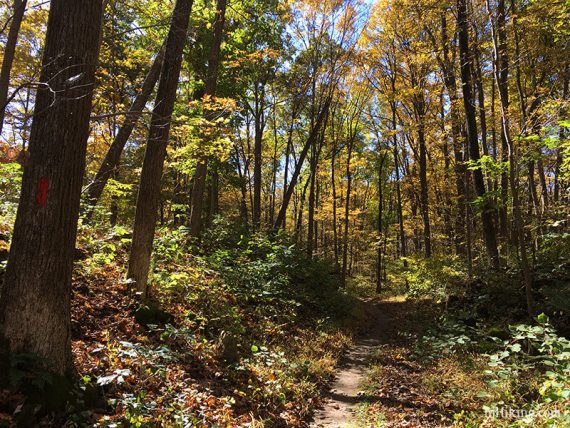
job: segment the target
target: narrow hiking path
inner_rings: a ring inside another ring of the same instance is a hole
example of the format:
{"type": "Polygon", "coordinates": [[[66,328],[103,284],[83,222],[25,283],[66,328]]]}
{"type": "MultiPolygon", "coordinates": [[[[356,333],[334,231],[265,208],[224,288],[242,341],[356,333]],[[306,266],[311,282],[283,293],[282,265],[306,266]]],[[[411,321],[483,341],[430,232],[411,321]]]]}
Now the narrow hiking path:
{"type": "Polygon", "coordinates": [[[428,305],[399,298],[371,301],[370,320],[370,328],[356,340],[353,348],[345,357],[323,407],[315,413],[314,421],[310,426],[314,428],[417,427],[432,427],[449,426],[453,420],[453,414],[460,410],[449,400],[430,389],[424,380],[443,375],[433,367],[416,361],[413,357],[413,347],[416,339],[430,323],[431,309],[428,305]]]}
{"type": "Polygon", "coordinates": [[[386,310],[386,305],[379,301],[372,304],[371,311],[372,319],[369,330],[355,341],[355,345],[345,358],[326,400],[325,406],[315,414],[315,418],[312,427],[345,427],[354,426],[354,420],[358,404],[363,400],[365,395],[360,388],[366,368],[374,350],[386,340],[388,332],[393,328],[392,319],[386,310]]]}

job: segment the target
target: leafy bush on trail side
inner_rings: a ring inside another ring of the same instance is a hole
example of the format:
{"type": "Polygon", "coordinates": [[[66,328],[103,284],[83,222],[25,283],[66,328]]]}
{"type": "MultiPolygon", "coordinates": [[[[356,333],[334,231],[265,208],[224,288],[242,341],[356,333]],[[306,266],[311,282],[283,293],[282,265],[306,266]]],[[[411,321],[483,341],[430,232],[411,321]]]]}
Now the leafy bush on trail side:
{"type": "Polygon", "coordinates": [[[483,326],[471,327],[458,320],[447,320],[431,330],[416,343],[414,355],[422,361],[439,361],[454,355],[462,364],[456,371],[462,370],[485,381],[488,386],[477,394],[479,404],[476,411],[469,411],[456,415],[456,422],[462,426],[483,426],[562,427],[568,426],[570,415],[570,341],[558,335],[543,313],[536,319],[537,325],[521,324],[509,327],[508,338],[504,339],[489,336],[490,328],[484,330],[483,326]],[[512,420],[506,419],[500,409],[519,409],[520,417],[512,416],[512,420]],[[487,357],[486,367],[480,367],[481,357],[487,357]]]}

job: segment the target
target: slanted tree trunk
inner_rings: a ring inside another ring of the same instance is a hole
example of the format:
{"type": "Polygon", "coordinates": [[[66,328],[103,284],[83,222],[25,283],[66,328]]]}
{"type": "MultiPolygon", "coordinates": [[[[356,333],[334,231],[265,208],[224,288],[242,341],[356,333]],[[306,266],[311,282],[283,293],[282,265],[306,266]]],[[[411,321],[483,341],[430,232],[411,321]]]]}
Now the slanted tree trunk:
{"type": "Polygon", "coordinates": [[[88,187],[87,198],[88,205],[86,215],[87,221],[89,221],[93,213],[93,209],[97,204],[106,185],[109,179],[118,168],[123,150],[142,114],[143,110],[149,99],[159,77],[164,57],[165,46],[163,45],[156,57],[144,81],[140,92],[135,98],[128,112],[122,125],[114,139],[93,181],[88,187]]]}
{"type": "Polygon", "coordinates": [[[20,29],[26,8],[27,0],[15,0],[14,2],[12,20],[8,34],[5,47],[2,65],[0,73],[0,136],[2,132],[6,110],[8,102],[8,94],[11,72],[20,29]]]}
{"type": "MultiPolygon", "coordinates": [[[[472,74],[470,58],[468,13],[467,0],[458,0],[458,35],[461,64],[461,72],[463,87],[463,97],[467,123],[467,135],[470,159],[476,163],[480,158],[475,105],[472,90],[472,74]]],[[[482,170],[478,168],[473,171],[474,186],[478,197],[484,199],[481,208],[481,214],[483,234],[487,253],[491,263],[494,268],[499,268],[499,257],[495,229],[492,216],[492,207],[486,195],[485,185],[482,170]]]]}
{"type": "Polygon", "coordinates": [[[169,33],[167,37],[164,60],[160,77],[143,164],[137,200],[132,245],[129,259],[128,278],[134,281],[137,290],[143,298],[148,297],[149,291],[147,283],[154,237],[160,202],[161,186],[161,180],[170,132],[171,118],[173,111],[181,68],[183,51],[186,41],[190,15],[192,8],[193,0],[177,0],[172,16],[169,33]]]}
{"type": "MultiPolygon", "coordinates": [[[[225,23],[225,19],[227,0],[218,0],[216,7],[216,16],[213,28],[213,43],[210,52],[208,62],[208,70],[205,85],[205,98],[214,97],[216,93],[219,64],[220,62],[220,53],[225,23]]],[[[190,216],[189,221],[190,234],[195,237],[200,236],[202,229],[203,203],[204,192],[208,168],[208,156],[202,156],[198,161],[193,179],[190,216]]],[[[206,113],[205,117],[208,121],[212,120],[211,113],[206,113]]]]}
{"type": "Polygon", "coordinates": [[[283,202],[274,225],[274,229],[277,230],[283,227],[287,211],[288,206],[294,191],[301,172],[302,167],[308,153],[308,151],[314,141],[318,138],[321,128],[324,124],[325,119],[327,115],[330,104],[330,98],[325,101],[313,128],[310,132],[309,136],[299,156],[294,172],[288,185],[287,190],[284,195],[283,202]]]}
{"type": "Polygon", "coordinates": [[[71,374],[73,370],[71,350],[70,315],[71,281],[82,183],[85,165],[87,143],[103,12],[101,0],[52,0],[50,10],[39,86],[36,97],[35,112],[29,143],[30,158],[24,169],[21,194],[8,263],[0,298],[0,349],[6,347],[9,352],[37,354],[45,360],[47,368],[61,374],[71,374]]]}

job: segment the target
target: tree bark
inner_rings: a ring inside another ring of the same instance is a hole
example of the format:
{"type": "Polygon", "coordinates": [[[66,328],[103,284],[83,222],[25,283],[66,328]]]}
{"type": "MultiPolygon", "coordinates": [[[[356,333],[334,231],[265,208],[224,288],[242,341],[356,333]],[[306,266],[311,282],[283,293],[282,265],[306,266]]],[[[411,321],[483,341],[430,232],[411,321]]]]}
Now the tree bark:
{"type": "Polygon", "coordinates": [[[3,127],[8,100],[8,94],[11,72],[20,29],[26,8],[27,0],[15,0],[13,8],[14,10],[10,27],[7,38],[6,44],[4,50],[4,55],[0,75],[0,134],[1,136],[3,127]]]}
{"type": "Polygon", "coordinates": [[[8,263],[0,300],[0,345],[10,352],[36,354],[44,359],[47,368],[61,374],[73,374],[73,364],[71,352],[70,314],[71,282],[82,182],[85,169],[87,141],[89,134],[89,123],[99,48],[102,17],[102,0],[52,0],[49,15],[42,69],[29,145],[30,158],[24,169],[21,194],[8,263]]]}
{"type": "Polygon", "coordinates": [[[132,245],[129,259],[128,278],[133,281],[142,298],[148,298],[149,288],[147,284],[153,243],[160,201],[161,181],[169,138],[171,121],[182,63],[183,50],[186,43],[187,33],[193,0],[177,0],[172,16],[169,33],[167,37],[164,61],[162,67],[143,164],[137,200],[132,245]]]}

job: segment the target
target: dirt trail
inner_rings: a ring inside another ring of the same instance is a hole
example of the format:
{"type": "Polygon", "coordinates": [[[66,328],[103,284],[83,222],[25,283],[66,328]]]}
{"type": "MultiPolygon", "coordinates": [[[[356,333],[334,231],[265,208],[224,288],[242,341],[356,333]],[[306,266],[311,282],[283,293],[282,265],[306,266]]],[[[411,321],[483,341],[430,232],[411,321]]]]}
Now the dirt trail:
{"type": "Polygon", "coordinates": [[[366,401],[366,396],[359,388],[373,350],[384,343],[392,326],[393,321],[382,302],[374,302],[371,311],[372,320],[371,327],[368,332],[357,339],[354,347],[345,358],[326,400],[324,408],[316,412],[311,428],[323,428],[327,427],[342,428],[355,427],[354,417],[358,403],[366,401]]]}

